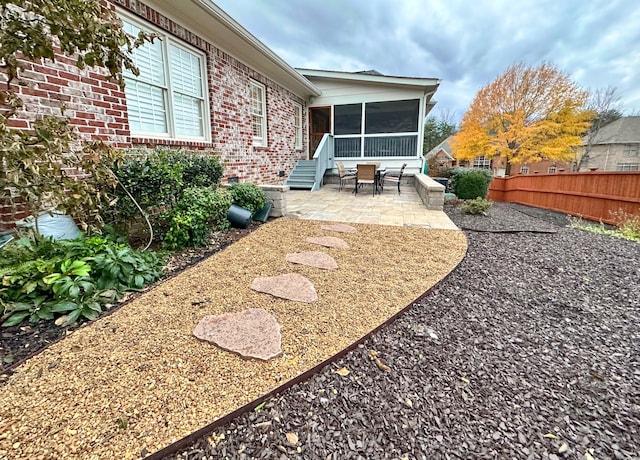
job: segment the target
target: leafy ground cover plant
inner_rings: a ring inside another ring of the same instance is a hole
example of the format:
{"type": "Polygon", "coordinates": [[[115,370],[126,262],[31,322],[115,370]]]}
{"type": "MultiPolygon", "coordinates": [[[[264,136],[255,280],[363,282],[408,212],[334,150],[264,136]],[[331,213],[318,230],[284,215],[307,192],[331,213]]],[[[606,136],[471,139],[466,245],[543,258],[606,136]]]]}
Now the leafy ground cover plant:
{"type": "Polygon", "coordinates": [[[229,187],[231,194],[233,204],[245,208],[252,212],[252,214],[262,209],[266,201],[266,193],[259,187],[252,183],[235,183],[229,187]]]}
{"type": "Polygon", "coordinates": [[[484,215],[488,209],[492,206],[493,202],[489,200],[482,198],[477,198],[470,200],[466,200],[461,206],[462,211],[466,214],[479,215],[484,215]]]}
{"type": "Polygon", "coordinates": [[[5,247],[0,253],[0,275],[2,282],[0,289],[0,302],[3,326],[16,325],[27,319],[33,323],[43,320],[57,319],[62,324],[70,324],[82,317],[91,320],[96,318],[127,290],[139,289],[160,277],[162,261],[155,253],[132,250],[127,244],[96,237],[57,242],[50,238],[37,237],[33,240],[22,238],[5,247]]]}
{"type": "Polygon", "coordinates": [[[570,227],[580,229],[594,233],[607,235],[619,238],[640,242],[640,214],[631,214],[620,211],[613,214],[617,221],[617,226],[613,226],[607,225],[601,222],[597,223],[578,218],[570,219],[570,227]]]}

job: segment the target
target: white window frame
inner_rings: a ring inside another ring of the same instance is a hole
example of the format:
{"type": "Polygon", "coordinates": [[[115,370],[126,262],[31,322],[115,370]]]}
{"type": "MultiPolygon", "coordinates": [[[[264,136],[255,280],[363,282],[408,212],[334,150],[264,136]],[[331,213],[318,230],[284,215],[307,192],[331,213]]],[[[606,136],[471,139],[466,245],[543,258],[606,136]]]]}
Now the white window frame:
{"type": "Polygon", "coordinates": [[[293,102],[294,112],[294,120],[295,138],[294,145],[295,149],[300,150],[303,148],[303,106],[297,102],[293,102]]]}
{"type": "Polygon", "coordinates": [[[616,168],[617,171],[640,171],[640,163],[617,163],[616,168]]]}
{"type": "Polygon", "coordinates": [[[490,158],[486,158],[483,154],[479,156],[475,157],[473,163],[473,168],[491,169],[491,160],[490,158]]]}
{"type": "Polygon", "coordinates": [[[520,174],[528,174],[529,172],[529,167],[527,166],[521,166],[520,169],[520,174]]]}
{"type": "MultiPolygon", "coordinates": [[[[131,15],[119,10],[118,13],[122,20],[131,24],[140,29],[154,34],[158,37],[154,41],[162,46],[163,70],[166,84],[155,86],[162,88],[164,102],[166,133],[161,133],[150,131],[136,131],[130,127],[132,137],[160,139],[172,139],[186,141],[211,142],[211,136],[207,66],[207,62],[205,53],[170,35],[165,31],[145,21],[141,21],[131,15]],[[186,135],[177,133],[176,122],[174,115],[174,95],[181,93],[176,89],[172,89],[172,79],[169,60],[170,52],[170,45],[196,56],[200,62],[201,96],[187,95],[189,97],[199,101],[201,120],[198,129],[202,132],[201,136],[186,135]]],[[[124,72],[125,84],[127,80],[134,82],[139,81],[148,84],[148,82],[139,79],[129,71],[124,72]]],[[[127,101],[127,111],[131,109],[129,101],[127,101]]]]}
{"type": "Polygon", "coordinates": [[[253,140],[253,146],[266,147],[268,138],[267,128],[266,93],[266,86],[254,80],[250,80],[250,101],[251,121],[253,140]],[[254,110],[254,106],[253,89],[260,90],[260,99],[256,101],[260,106],[262,114],[254,110]],[[254,128],[257,124],[260,128],[262,135],[255,135],[255,130],[254,128]]]}
{"type": "Polygon", "coordinates": [[[633,157],[638,156],[639,152],[639,145],[637,144],[625,144],[623,148],[623,155],[626,157],[633,157]]]}
{"type": "Polygon", "coordinates": [[[548,172],[549,174],[553,174],[557,173],[557,166],[549,166],[548,168],[548,172]]]}

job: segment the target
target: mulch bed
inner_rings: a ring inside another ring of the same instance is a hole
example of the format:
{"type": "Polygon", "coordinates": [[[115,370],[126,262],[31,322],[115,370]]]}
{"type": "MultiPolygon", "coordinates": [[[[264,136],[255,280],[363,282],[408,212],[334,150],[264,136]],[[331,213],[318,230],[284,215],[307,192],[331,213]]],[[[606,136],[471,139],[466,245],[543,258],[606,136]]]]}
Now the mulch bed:
{"type": "Polygon", "coordinates": [[[375,334],[359,347],[313,377],[267,401],[263,408],[240,416],[194,443],[190,448],[167,459],[275,458],[334,459],[467,459],[639,459],[640,446],[640,244],[565,227],[566,215],[497,202],[486,216],[465,216],[456,208],[445,209],[457,225],[471,229],[466,232],[469,243],[468,254],[450,276],[391,325],[375,334]],[[391,370],[387,373],[369,357],[372,350],[391,370]]]}
{"type": "MultiPolygon", "coordinates": [[[[338,262],[338,270],[324,270],[286,262],[285,254],[319,249],[305,238],[327,236],[321,222],[277,218],[231,246],[135,298],[113,313],[77,330],[18,367],[0,389],[0,458],[138,458],[147,456],[261,396],[333,356],[389,318],[451,271],[464,256],[467,244],[462,232],[356,224],[357,233],[339,234],[349,245],[349,249],[321,248],[338,262]],[[193,330],[204,315],[241,311],[247,308],[263,308],[273,315],[281,326],[283,354],[268,362],[245,359],[193,337],[193,330]],[[309,304],[280,299],[249,289],[254,278],[297,272],[313,282],[319,301],[309,304]]],[[[377,363],[383,369],[384,356],[377,363]]]]}

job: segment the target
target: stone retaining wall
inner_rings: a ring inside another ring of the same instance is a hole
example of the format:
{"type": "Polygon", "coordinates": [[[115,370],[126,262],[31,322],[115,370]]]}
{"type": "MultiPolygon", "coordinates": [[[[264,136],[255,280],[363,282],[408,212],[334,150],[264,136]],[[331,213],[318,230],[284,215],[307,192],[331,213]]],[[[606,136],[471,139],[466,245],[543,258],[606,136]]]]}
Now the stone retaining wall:
{"type": "Polygon", "coordinates": [[[443,210],[445,187],[428,176],[422,173],[420,173],[414,176],[415,187],[425,206],[430,210],[443,210]]]}
{"type": "Polygon", "coordinates": [[[290,189],[290,187],[286,185],[260,185],[260,188],[267,194],[267,202],[271,202],[273,205],[269,215],[271,217],[282,217],[286,215],[287,211],[287,205],[286,194],[290,189]]]}

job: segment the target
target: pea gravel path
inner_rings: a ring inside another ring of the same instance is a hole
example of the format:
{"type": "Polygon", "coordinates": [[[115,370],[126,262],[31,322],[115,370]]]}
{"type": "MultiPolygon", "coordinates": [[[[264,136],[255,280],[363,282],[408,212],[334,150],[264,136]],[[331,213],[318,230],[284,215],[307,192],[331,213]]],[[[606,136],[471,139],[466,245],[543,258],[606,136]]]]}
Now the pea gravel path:
{"type": "Polygon", "coordinates": [[[264,225],[241,240],[132,300],[110,315],[78,329],[16,368],[0,389],[0,460],[9,459],[140,459],[163,448],[264,395],[335,355],[380,325],[448,274],[465,257],[466,239],[460,231],[354,224],[358,232],[340,234],[349,245],[349,249],[321,248],[338,262],[338,270],[325,270],[286,262],[286,254],[319,249],[317,245],[308,243],[305,238],[328,236],[322,222],[279,218],[264,225]],[[194,337],[193,331],[203,316],[242,311],[247,308],[262,308],[275,317],[280,325],[283,353],[270,361],[247,360],[194,337]],[[250,289],[254,278],[296,273],[313,281],[319,299],[312,303],[293,302],[250,289]]]}
{"type": "Polygon", "coordinates": [[[268,401],[260,411],[253,411],[214,431],[171,459],[271,458],[292,459],[462,459],[640,459],[640,244],[560,226],[566,223],[564,216],[520,206],[495,203],[488,216],[469,217],[452,208],[446,211],[458,226],[468,228],[468,255],[449,277],[399,319],[317,375],[268,401]],[[392,370],[386,374],[368,356],[372,349],[392,370]],[[530,234],[527,230],[556,232],[530,234]]]}

